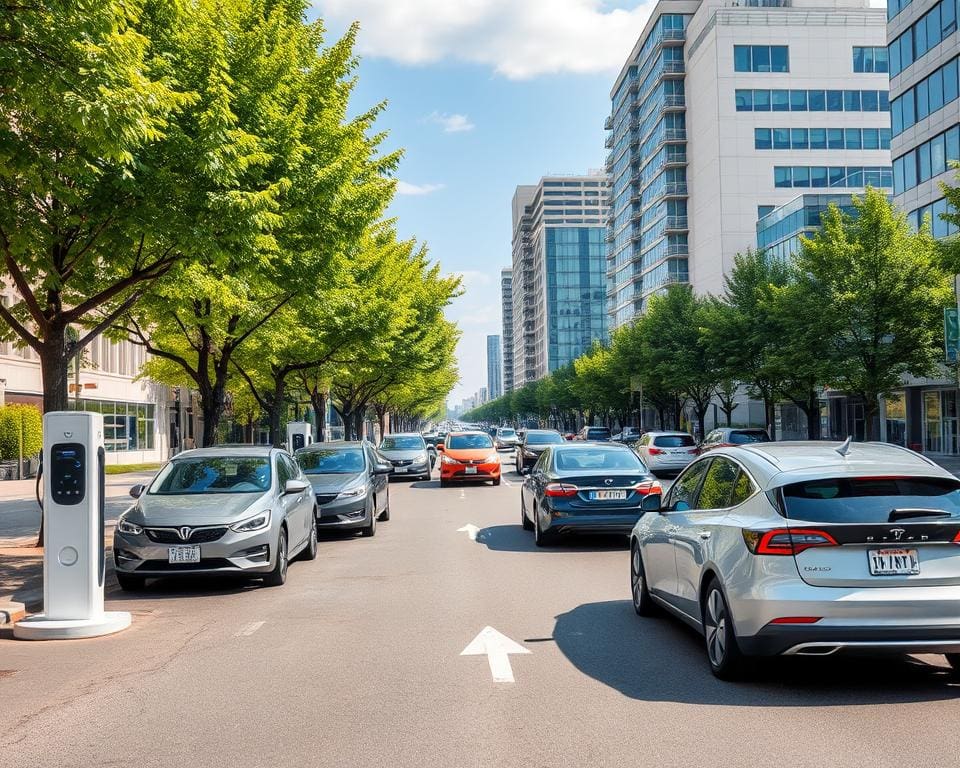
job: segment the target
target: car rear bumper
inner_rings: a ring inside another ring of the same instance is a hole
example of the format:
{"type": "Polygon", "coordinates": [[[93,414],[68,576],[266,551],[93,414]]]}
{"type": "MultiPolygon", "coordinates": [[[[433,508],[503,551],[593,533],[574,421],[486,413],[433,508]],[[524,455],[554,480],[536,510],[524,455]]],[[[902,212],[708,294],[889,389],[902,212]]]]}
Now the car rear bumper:
{"type": "Polygon", "coordinates": [[[752,637],[738,637],[738,644],[743,652],[750,655],[825,656],[840,653],[857,654],[960,653],[960,623],[951,625],[931,627],[879,627],[839,626],[819,627],[815,625],[797,626],[768,626],[752,637]]]}
{"type": "Polygon", "coordinates": [[[560,517],[551,517],[548,525],[541,524],[541,529],[546,532],[561,534],[593,533],[598,534],[630,534],[642,514],[638,509],[636,512],[611,514],[567,515],[560,517]]]}

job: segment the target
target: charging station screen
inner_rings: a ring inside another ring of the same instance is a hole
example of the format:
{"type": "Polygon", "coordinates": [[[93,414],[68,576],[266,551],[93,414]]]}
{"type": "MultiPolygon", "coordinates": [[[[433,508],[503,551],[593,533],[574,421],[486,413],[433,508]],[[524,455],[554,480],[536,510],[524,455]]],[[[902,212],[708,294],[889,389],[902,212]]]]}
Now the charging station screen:
{"type": "Polygon", "coordinates": [[[302,449],[305,445],[305,435],[297,433],[292,436],[293,440],[293,446],[292,446],[294,450],[302,449]]]}
{"type": "Polygon", "coordinates": [[[73,443],[55,444],[51,450],[51,459],[50,474],[51,492],[54,502],[60,505],[73,505],[81,503],[85,496],[85,450],[82,444],[73,443]]]}

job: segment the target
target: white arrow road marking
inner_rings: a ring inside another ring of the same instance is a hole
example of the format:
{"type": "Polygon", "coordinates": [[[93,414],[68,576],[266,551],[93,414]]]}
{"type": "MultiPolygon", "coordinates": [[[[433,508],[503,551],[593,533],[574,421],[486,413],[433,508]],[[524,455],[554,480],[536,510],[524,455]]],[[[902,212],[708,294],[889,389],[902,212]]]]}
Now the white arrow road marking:
{"type": "Polygon", "coordinates": [[[460,489],[460,494],[459,498],[462,500],[466,499],[465,498],[465,489],[463,488],[460,489]]]}
{"type": "Polygon", "coordinates": [[[244,626],[234,634],[235,637],[250,636],[265,624],[265,621],[259,621],[257,622],[253,622],[244,626]]]}
{"type": "Polygon", "coordinates": [[[487,625],[459,655],[487,655],[493,682],[502,682],[511,683],[515,681],[508,654],[530,654],[530,651],[491,627],[487,625]]]}
{"type": "Polygon", "coordinates": [[[480,531],[480,528],[472,524],[468,524],[458,530],[457,528],[457,532],[466,532],[471,541],[476,541],[478,532],[480,531]]]}

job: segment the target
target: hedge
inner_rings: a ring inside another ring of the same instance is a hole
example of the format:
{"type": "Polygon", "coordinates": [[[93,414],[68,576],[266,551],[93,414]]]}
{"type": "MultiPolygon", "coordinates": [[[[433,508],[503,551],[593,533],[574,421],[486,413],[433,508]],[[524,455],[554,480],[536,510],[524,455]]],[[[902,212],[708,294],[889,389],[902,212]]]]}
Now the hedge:
{"type": "Polygon", "coordinates": [[[39,453],[42,448],[42,415],[38,408],[28,405],[11,404],[0,408],[0,460],[16,460],[20,455],[20,440],[22,431],[22,457],[30,457],[39,453]]]}

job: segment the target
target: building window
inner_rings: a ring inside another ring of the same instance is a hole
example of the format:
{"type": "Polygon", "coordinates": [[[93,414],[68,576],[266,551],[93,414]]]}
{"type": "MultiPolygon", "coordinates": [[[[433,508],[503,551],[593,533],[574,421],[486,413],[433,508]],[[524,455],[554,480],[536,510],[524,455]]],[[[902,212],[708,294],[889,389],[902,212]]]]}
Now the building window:
{"type": "Polygon", "coordinates": [[[960,125],[956,125],[945,132],[941,133],[894,160],[895,195],[915,187],[922,182],[946,172],[952,161],[960,161],[960,125]]]}
{"type": "Polygon", "coordinates": [[[897,135],[928,115],[936,112],[957,99],[960,92],[960,83],[958,83],[958,59],[955,58],[904,92],[892,102],[892,124],[893,134],[897,135]]]}
{"type": "Polygon", "coordinates": [[[778,188],[804,188],[815,186],[842,188],[857,188],[869,185],[880,188],[890,188],[893,183],[892,168],[886,167],[833,166],[828,167],[814,166],[774,166],[774,186],[778,188]]]}
{"type": "Polygon", "coordinates": [[[899,74],[951,34],[957,30],[957,11],[956,0],[942,0],[894,40],[889,47],[889,71],[892,76],[899,74]]]}
{"type": "Polygon", "coordinates": [[[808,149],[815,150],[830,149],[849,150],[872,149],[890,149],[891,129],[827,128],[755,128],[755,150],[782,149],[808,149]]]}
{"type": "Polygon", "coordinates": [[[155,404],[131,403],[82,399],[78,401],[71,400],[70,407],[78,410],[102,413],[104,422],[104,435],[105,451],[110,452],[153,450],[155,442],[155,404]]]}
{"type": "Polygon", "coordinates": [[[761,128],[755,128],[755,149],[772,149],[771,129],[761,128]]]}
{"type": "Polygon", "coordinates": [[[888,72],[888,59],[886,47],[859,46],[853,46],[853,71],[856,73],[884,73],[888,72]]]}
{"type": "Polygon", "coordinates": [[[735,89],[735,111],[750,111],[799,112],[816,111],[839,112],[843,111],[864,112],[890,111],[889,92],[884,90],[829,90],[741,89],[735,89]]]}
{"type": "Polygon", "coordinates": [[[789,55],[787,46],[755,45],[734,45],[734,67],[736,72],[789,72],[789,55]]]}

